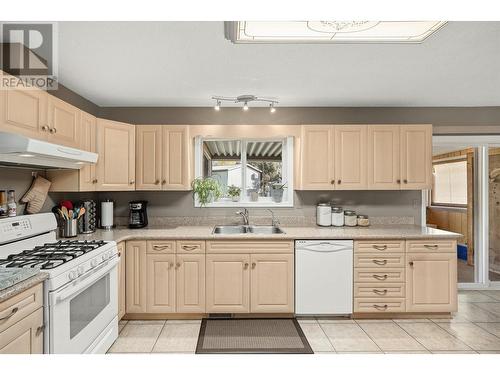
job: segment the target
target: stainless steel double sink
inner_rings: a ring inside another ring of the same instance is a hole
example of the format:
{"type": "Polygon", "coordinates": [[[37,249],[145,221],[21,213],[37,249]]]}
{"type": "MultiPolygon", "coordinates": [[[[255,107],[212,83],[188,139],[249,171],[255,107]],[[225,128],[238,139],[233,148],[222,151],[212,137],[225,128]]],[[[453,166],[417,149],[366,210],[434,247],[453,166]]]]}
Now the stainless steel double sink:
{"type": "Polygon", "coordinates": [[[274,226],[246,225],[228,225],[226,226],[215,226],[212,233],[215,234],[280,234],[285,233],[280,227],[274,226]]]}

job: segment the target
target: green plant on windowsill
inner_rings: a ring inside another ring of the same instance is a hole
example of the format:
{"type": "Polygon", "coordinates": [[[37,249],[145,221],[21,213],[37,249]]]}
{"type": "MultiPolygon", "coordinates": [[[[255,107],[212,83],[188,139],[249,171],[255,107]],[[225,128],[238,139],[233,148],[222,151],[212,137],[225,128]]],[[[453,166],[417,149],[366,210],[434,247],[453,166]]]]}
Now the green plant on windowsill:
{"type": "Polygon", "coordinates": [[[222,196],[222,192],[220,184],[215,178],[209,177],[203,178],[199,177],[192,181],[191,185],[193,192],[193,198],[196,199],[197,198],[199,203],[201,207],[218,199],[222,196]]]}
{"type": "Polygon", "coordinates": [[[241,190],[242,189],[234,185],[232,185],[228,187],[227,195],[231,198],[233,202],[238,202],[240,198],[241,190]]]}
{"type": "Polygon", "coordinates": [[[276,203],[281,203],[283,198],[284,190],[286,186],[286,182],[284,183],[279,182],[275,182],[270,184],[270,189],[272,200],[276,203]]]}

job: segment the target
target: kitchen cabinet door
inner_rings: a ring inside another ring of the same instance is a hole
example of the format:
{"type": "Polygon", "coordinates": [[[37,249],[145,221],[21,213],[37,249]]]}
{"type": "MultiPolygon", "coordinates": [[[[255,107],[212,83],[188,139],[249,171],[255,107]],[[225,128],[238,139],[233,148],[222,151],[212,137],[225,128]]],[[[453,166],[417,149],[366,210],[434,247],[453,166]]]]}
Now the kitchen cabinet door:
{"type": "Polygon", "coordinates": [[[161,190],[162,172],[162,125],[138,125],[136,128],[136,190],[161,190]]]}
{"type": "Polygon", "coordinates": [[[300,190],[330,190],[334,188],[334,169],[335,165],[334,160],[334,131],[332,126],[328,125],[302,125],[301,139],[300,190]]]}
{"type": "Polygon", "coordinates": [[[188,126],[178,125],[163,126],[163,167],[162,190],[190,190],[190,180],[189,143],[188,126]]]}
{"type": "Polygon", "coordinates": [[[125,242],[119,242],[117,246],[120,262],[118,266],[118,320],[122,319],[125,314],[126,308],[126,287],[125,283],[126,259],[125,242]]]}
{"type": "Polygon", "coordinates": [[[96,191],[110,191],[135,190],[135,129],[134,125],[107,120],[97,119],[97,151],[99,158],[96,166],[97,174],[97,178],[96,191]]]}
{"type": "Polygon", "coordinates": [[[250,254],[211,254],[206,256],[206,313],[248,313],[250,310],[250,272],[249,270],[250,254]]]}
{"type": "Polygon", "coordinates": [[[433,254],[425,253],[408,253],[406,267],[406,312],[452,312],[457,311],[457,258],[455,253],[437,253],[433,254]]]}
{"type": "Polygon", "coordinates": [[[251,254],[251,304],[250,311],[253,313],[293,313],[294,309],[294,258],[293,254],[251,254]]]}
{"type": "Polygon", "coordinates": [[[176,254],[176,298],[177,296],[176,312],[181,313],[205,313],[205,254],[176,254]]]}
{"type": "Polygon", "coordinates": [[[43,354],[43,337],[44,333],[43,316],[43,308],[39,308],[39,309],[8,328],[0,333],[0,354],[43,354]]]}
{"type": "Polygon", "coordinates": [[[69,147],[78,148],[80,144],[81,116],[81,111],[77,108],[49,94],[48,99],[48,123],[49,129],[48,142],[55,143],[69,147]]]}
{"type": "MultiPolygon", "coordinates": [[[[96,118],[88,113],[82,112],[81,115],[81,135],[79,148],[86,151],[92,152],[96,153],[96,118]]],[[[96,168],[95,164],[86,165],[79,170],[79,191],[95,191],[97,182],[98,182],[96,175],[96,168]]]]}
{"type": "Polygon", "coordinates": [[[348,125],[344,126],[334,126],[335,152],[334,160],[335,164],[335,188],[338,190],[358,190],[367,188],[367,154],[366,150],[367,142],[367,126],[363,125],[348,125]]]}
{"type": "MultiPolygon", "coordinates": [[[[0,131],[4,131],[12,133],[19,134],[32,138],[46,140],[48,135],[47,112],[47,100],[48,94],[44,91],[36,89],[12,89],[0,90],[0,131]]],[[[0,72],[0,79],[4,77],[8,78],[10,76],[0,72]]]]}
{"type": "Polygon", "coordinates": [[[125,279],[126,289],[126,313],[146,313],[146,299],[147,283],[146,277],[147,273],[146,262],[146,241],[126,241],[126,261],[125,265],[126,273],[125,279]]]}
{"type": "Polygon", "coordinates": [[[401,161],[401,188],[407,190],[415,190],[430,189],[432,184],[432,125],[405,125],[400,127],[401,161]]]}
{"type": "Polygon", "coordinates": [[[149,313],[174,313],[176,308],[175,303],[175,270],[176,272],[175,258],[175,254],[147,254],[147,288],[146,311],[149,313]]]}
{"type": "Polygon", "coordinates": [[[368,188],[372,190],[399,190],[401,186],[400,167],[400,138],[399,131],[400,127],[397,125],[374,125],[368,127],[368,188]]]}

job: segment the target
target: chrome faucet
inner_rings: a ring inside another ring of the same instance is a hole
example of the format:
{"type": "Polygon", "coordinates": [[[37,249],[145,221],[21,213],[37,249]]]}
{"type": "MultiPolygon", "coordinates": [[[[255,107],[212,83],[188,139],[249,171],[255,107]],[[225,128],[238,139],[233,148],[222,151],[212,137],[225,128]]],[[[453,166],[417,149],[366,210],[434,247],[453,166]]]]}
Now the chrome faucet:
{"type": "Polygon", "coordinates": [[[272,217],[272,225],[273,227],[277,227],[281,224],[280,223],[279,219],[275,218],[275,214],[274,213],[271,209],[266,209],[271,213],[272,217]]]}
{"type": "Polygon", "coordinates": [[[243,211],[237,211],[236,213],[237,215],[241,215],[243,219],[244,223],[244,225],[248,226],[249,224],[249,213],[247,209],[245,208],[244,207],[243,211]]]}

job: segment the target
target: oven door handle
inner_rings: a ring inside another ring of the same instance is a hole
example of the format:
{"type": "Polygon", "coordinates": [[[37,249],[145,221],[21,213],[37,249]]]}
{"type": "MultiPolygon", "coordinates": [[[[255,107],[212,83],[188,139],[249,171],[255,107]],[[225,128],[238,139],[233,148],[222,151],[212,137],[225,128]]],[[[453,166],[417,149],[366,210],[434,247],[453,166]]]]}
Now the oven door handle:
{"type": "Polygon", "coordinates": [[[57,303],[65,300],[80,292],[83,289],[92,284],[111,270],[116,267],[119,262],[119,257],[113,257],[113,258],[93,269],[84,274],[77,279],[61,289],[54,292],[50,293],[50,305],[54,305],[57,303]]]}

